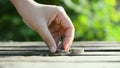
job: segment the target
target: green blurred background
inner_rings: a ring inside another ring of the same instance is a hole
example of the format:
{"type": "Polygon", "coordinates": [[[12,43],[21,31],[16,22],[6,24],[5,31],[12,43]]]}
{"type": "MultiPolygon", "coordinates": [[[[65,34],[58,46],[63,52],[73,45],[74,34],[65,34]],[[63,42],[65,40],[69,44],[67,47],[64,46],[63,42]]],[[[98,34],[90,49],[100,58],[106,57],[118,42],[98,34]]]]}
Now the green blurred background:
{"type": "MultiPolygon", "coordinates": [[[[75,33],[75,41],[120,41],[120,0],[34,0],[40,3],[45,4],[59,5],[64,7],[67,13],[73,22],[74,25],[76,30],[75,33]]],[[[14,7],[9,0],[0,0],[0,41],[7,41],[11,40],[16,41],[40,41],[42,40],[39,35],[35,32],[33,31],[24,24],[21,18],[14,7]]]]}

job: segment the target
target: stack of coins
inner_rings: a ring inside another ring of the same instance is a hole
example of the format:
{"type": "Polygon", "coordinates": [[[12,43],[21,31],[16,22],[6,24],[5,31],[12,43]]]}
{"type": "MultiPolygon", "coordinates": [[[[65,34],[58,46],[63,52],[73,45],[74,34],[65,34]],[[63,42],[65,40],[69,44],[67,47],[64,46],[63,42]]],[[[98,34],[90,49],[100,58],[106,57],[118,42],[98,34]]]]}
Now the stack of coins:
{"type": "Polygon", "coordinates": [[[81,48],[77,49],[71,49],[71,53],[68,55],[73,56],[78,56],[83,53],[84,53],[84,49],[79,49],[81,48]]]}
{"type": "Polygon", "coordinates": [[[57,50],[56,53],[51,54],[54,56],[66,56],[71,53],[69,52],[71,51],[62,50],[57,50]]]}
{"type": "Polygon", "coordinates": [[[72,49],[68,51],[64,50],[60,50],[60,49],[56,51],[57,52],[50,55],[55,56],[75,56],[79,55],[85,51],[82,49],[72,49]]]}

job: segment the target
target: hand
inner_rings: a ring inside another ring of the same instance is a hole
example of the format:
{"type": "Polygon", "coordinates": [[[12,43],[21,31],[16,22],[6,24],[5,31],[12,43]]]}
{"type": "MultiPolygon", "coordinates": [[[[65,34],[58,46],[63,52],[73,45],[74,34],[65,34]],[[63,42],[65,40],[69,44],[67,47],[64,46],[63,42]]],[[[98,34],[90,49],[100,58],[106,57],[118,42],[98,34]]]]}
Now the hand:
{"type": "Polygon", "coordinates": [[[23,20],[28,26],[39,34],[45,42],[52,53],[57,52],[55,51],[59,48],[58,44],[62,36],[63,37],[62,44],[61,42],[62,47],[66,50],[70,50],[69,49],[72,44],[74,36],[74,27],[70,19],[67,15],[63,8],[59,6],[50,5],[46,5],[40,4],[37,3],[32,0],[11,0],[14,5],[21,16],[23,20]]]}

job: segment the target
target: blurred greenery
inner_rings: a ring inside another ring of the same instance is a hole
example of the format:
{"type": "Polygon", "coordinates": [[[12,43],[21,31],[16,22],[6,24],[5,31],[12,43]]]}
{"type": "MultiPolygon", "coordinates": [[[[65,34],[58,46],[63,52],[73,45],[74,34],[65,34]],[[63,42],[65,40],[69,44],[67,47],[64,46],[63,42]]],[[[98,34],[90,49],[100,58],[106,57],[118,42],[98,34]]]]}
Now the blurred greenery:
{"type": "MultiPolygon", "coordinates": [[[[120,1],[118,0],[34,0],[40,3],[45,4],[59,5],[64,7],[67,13],[73,22],[74,25],[76,30],[75,33],[75,41],[120,41],[120,6],[120,1]]],[[[0,0],[0,8],[1,6],[0,13],[0,41],[7,41],[11,40],[16,41],[37,41],[42,40],[38,34],[26,26],[23,22],[21,18],[14,7],[9,0],[0,0]]]]}

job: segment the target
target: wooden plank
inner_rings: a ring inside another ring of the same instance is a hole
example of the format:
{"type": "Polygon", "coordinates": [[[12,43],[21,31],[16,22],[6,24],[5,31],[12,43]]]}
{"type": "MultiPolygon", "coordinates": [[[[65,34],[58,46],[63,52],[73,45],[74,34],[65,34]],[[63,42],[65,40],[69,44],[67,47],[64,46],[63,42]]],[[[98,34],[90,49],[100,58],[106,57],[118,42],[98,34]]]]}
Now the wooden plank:
{"type": "MultiPolygon", "coordinates": [[[[86,42],[83,41],[81,42],[74,42],[72,46],[120,46],[120,42],[98,42],[96,41],[92,42],[84,41],[86,42]]],[[[47,45],[43,42],[0,42],[0,46],[45,46],[47,45]]]]}
{"type": "Polygon", "coordinates": [[[43,42],[0,42],[0,46],[44,46],[47,45],[43,42]]]}
{"type": "MultiPolygon", "coordinates": [[[[0,43],[0,44],[4,44],[3,43],[7,45],[3,46],[5,45],[0,45],[0,54],[1,56],[5,55],[9,55],[7,56],[12,55],[20,55],[18,56],[23,55],[41,55],[43,51],[47,50],[48,53],[49,51],[48,49],[43,42],[31,42],[33,43],[29,42],[9,42],[10,45],[7,44],[9,43],[4,42],[2,43],[0,43]]],[[[75,50],[75,48],[79,49],[83,48],[84,49],[84,53],[83,53],[78,56],[93,56],[91,55],[95,56],[99,56],[97,55],[103,56],[107,56],[111,55],[114,56],[112,55],[116,56],[120,56],[119,52],[120,54],[120,46],[118,45],[112,46],[113,44],[117,44],[116,43],[113,43],[112,45],[111,41],[110,43],[106,42],[108,43],[104,42],[101,42],[101,44],[105,44],[103,43],[107,44],[107,46],[101,46],[99,45],[95,42],[85,42],[87,43],[83,42],[74,42],[73,45],[75,45],[70,48],[74,48],[75,50]],[[82,44],[80,43],[85,44],[82,46],[78,44],[82,44]],[[90,44],[88,43],[92,44],[91,46],[87,44],[90,44]],[[110,46],[108,46],[109,43],[110,46]],[[94,44],[95,46],[92,45],[94,44]],[[86,46],[87,45],[89,46],[86,46]]],[[[119,44],[118,42],[117,45],[118,44],[119,44]]],[[[100,42],[99,43],[100,45],[100,42]]]]}
{"type": "MultiPolygon", "coordinates": [[[[0,47],[0,51],[5,50],[35,50],[48,49],[46,46],[2,46],[4,47],[0,47]]],[[[74,49],[77,48],[77,49],[81,48],[85,50],[116,50],[120,51],[120,47],[116,47],[112,46],[114,47],[70,47],[74,49]]]]}
{"type": "Polygon", "coordinates": [[[120,63],[71,63],[73,62],[69,63],[40,63],[26,62],[18,62],[20,63],[16,62],[13,62],[9,63],[4,63],[0,64],[0,67],[3,68],[55,68],[53,67],[58,68],[67,68],[65,67],[71,68],[75,68],[73,67],[78,68],[120,68],[120,63]]]}
{"type": "Polygon", "coordinates": [[[55,67],[59,68],[63,67],[64,68],[64,67],[75,68],[73,67],[78,68],[120,68],[120,57],[118,56],[81,56],[77,57],[79,56],[70,57],[66,56],[68,57],[64,56],[60,57],[48,57],[32,56],[27,57],[23,56],[25,57],[21,56],[16,56],[12,57],[1,57],[0,60],[0,68],[51,68],[55,67]]]}
{"type": "MultiPolygon", "coordinates": [[[[27,51],[29,50],[22,51],[16,50],[18,51],[14,50],[16,51],[12,50],[14,51],[0,51],[0,56],[49,56],[50,54],[49,50],[45,50],[33,51],[27,51]]],[[[76,54],[78,55],[72,54],[68,55],[71,56],[120,56],[120,52],[82,52],[84,53],[76,54]]]]}
{"type": "Polygon", "coordinates": [[[46,47],[45,43],[41,42],[1,42],[0,45],[0,68],[51,68],[55,67],[60,68],[65,67],[74,68],[120,68],[120,42],[74,42],[72,48],[76,48],[78,49],[83,48],[84,50],[84,52],[79,54],[78,56],[41,56],[42,53],[48,54],[49,52],[48,48],[46,47]]]}
{"type": "Polygon", "coordinates": [[[1,47],[0,46],[0,51],[7,50],[45,50],[49,48],[45,47],[32,47],[32,48],[28,46],[28,47],[23,48],[25,47],[6,47],[8,48],[4,47],[5,48],[1,47]]]}
{"type": "Polygon", "coordinates": [[[27,57],[23,56],[16,56],[12,57],[2,57],[0,58],[0,62],[15,62],[13,61],[22,62],[26,62],[24,61],[29,62],[57,62],[55,63],[60,62],[120,62],[120,56],[71,56],[73,57],[69,56],[50,56],[52,57],[48,56],[47,57],[35,56],[25,56],[27,57]]]}
{"type": "Polygon", "coordinates": [[[73,46],[75,45],[76,46],[94,46],[92,47],[97,46],[105,46],[103,47],[110,46],[120,46],[120,42],[75,42],[74,41],[73,46]]]}
{"type": "Polygon", "coordinates": [[[48,63],[50,62],[46,63],[48,62],[43,63],[35,62],[37,63],[33,62],[4,62],[0,64],[0,68],[68,68],[66,67],[71,68],[120,68],[120,63],[106,63],[108,62],[104,63],[94,63],[96,62],[92,63],[88,63],[90,62],[86,63],[73,63],[71,62],[67,63],[63,62],[55,63],[48,63]]]}

